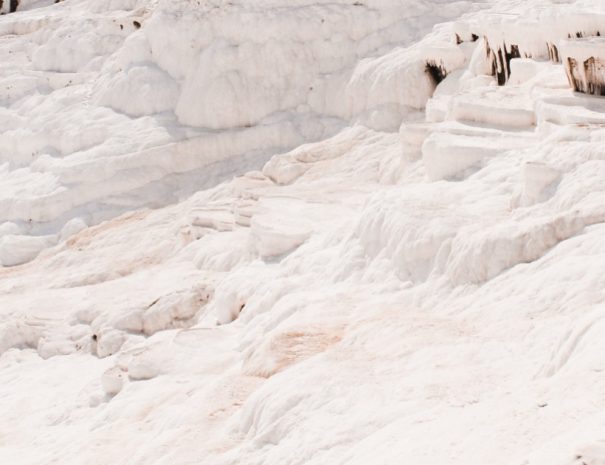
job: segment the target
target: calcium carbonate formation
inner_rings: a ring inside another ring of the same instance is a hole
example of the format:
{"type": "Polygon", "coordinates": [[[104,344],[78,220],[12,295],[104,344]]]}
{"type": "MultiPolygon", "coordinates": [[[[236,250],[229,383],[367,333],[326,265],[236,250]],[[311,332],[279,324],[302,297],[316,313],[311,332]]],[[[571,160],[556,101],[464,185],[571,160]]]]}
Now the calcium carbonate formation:
{"type": "Polygon", "coordinates": [[[598,0],[359,0],[21,0],[15,13],[7,0],[1,6],[0,39],[0,463],[14,465],[236,465],[414,464],[597,465],[605,461],[605,341],[605,181],[605,105],[603,89],[605,2],[598,0]]]}

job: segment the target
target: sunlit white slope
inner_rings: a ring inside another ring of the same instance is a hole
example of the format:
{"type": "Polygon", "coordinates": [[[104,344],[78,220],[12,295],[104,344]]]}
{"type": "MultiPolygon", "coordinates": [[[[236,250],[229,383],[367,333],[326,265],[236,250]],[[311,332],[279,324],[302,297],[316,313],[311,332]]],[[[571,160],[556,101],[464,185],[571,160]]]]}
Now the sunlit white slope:
{"type": "MultiPolygon", "coordinates": [[[[56,158],[82,195],[107,186],[94,179],[132,180],[154,163],[172,173],[188,172],[192,195],[176,194],[165,181],[143,190],[168,205],[158,208],[133,208],[147,203],[147,194],[125,200],[108,186],[100,198],[130,211],[90,227],[73,217],[59,233],[28,235],[6,223],[2,260],[12,259],[17,241],[45,241],[38,257],[24,264],[0,270],[0,462],[21,465],[61,464],[250,465],[312,464],[595,465],[605,462],[605,386],[603,354],[605,229],[605,106],[601,98],[573,93],[561,63],[531,58],[512,59],[507,85],[497,87],[484,41],[455,35],[467,26],[506,13],[521,24],[545,9],[598,10],[602,6],[556,2],[498,2],[485,11],[439,27],[415,45],[398,47],[395,35],[364,59],[350,57],[350,76],[335,87],[334,102],[306,121],[322,126],[328,116],[338,122],[318,140],[281,152],[270,150],[283,135],[280,124],[297,125],[299,113],[285,106],[271,123],[251,122],[251,128],[218,127],[243,115],[217,114],[214,130],[185,128],[179,118],[211,118],[200,102],[180,115],[176,99],[173,111],[150,117],[124,116],[124,133],[146,140],[132,125],[151,124],[150,137],[163,127],[169,144],[126,154],[117,148],[113,159],[83,153],[56,158]],[[272,138],[246,166],[224,159],[225,149],[272,138]],[[448,74],[425,104],[433,89],[425,64],[442,65],[448,74]],[[218,174],[196,179],[197,161],[211,159],[218,174]]],[[[298,37],[287,20],[292,8],[315,20],[327,9],[354,11],[331,4],[256,2],[273,21],[276,37],[298,37]]],[[[175,2],[172,18],[169,2],[160,2],[147,23],[127,38],[125,43],[155,28],[179,37],[177,9],[196,2],[175,2]]],[[[120,75],[113,68],[132,45],[123,45],[98,68],[90,103],[106,83],[120,75]]],[[[174,71],[188,60],[174,52],[173,62],[153,64],[177,83],[180,97],[197,66],[180,76],[174,71]]],[[[8,164],[5,179],[21,189],[33,172],[13,170],[8,164]]],[[[126,91],[122,100],[89,105],[118,118],[108,106],[138,101],[126,91]]],[[[228,29],[219,20],[215,34],[250,35],[253,28],[228,29]]],[[[278,93],[296,96],[290,84],[267,77],[278,93]]],[[[446,2],[440,11],[456,17],[468,5],[446,2]]],[[[218,7],[197,19],[231,15],[218,7]]],[[[10,21],[37,21],[37,9],[10,21]]],[[[233,56],[227,50],[215,57],[232,67],[233,56]]],[[[352,20],[342,29],[353,35],[359,25],[352,20]]],[[[234,80],[230,98],[238,95],[240,81],[234,80]]],[[[397,5],[377,2],[372,12],[397,5]]],[[[190,99],[202,92],[192,80],[190,99]]],[[[269,100],[255,112],[273,111],[269,100]]],[[[229,8],[252,8],[252,3],[235,3],[229,8]]],[[[138,78],[125,72],[124,86],[138,78]]],[[[87,5],[72,1],[69,12],[87,5]]]]}
{"type": "Polygon", "coordinates": [[[216,2],[184,0],[71,0],[47,6],[24,2],[22,11],[0,17],[0,83],[0,220],[3,228],[19,235],[50,236],[43,239],[3,239],[28,252],[2,262],[5,266],[28,261],[49,243],[58,242],[61,229],[73,217],[90,226],[136,207],[165,205],[261,164],[272,154],[331,135],[356,119],[378,129],[397,128],[403,116],[421,109],[435,86],[425,73],[427,54],[451,68],[464,64],[464,54],[451,43],[451,26],[436,32],[422,44],[403,49],[429,32],[435,23],[477,8],[469,3],[381,1],[377,2],[273,1],[216,2]],[[376,58],[400,46],[396,59],[376,58]]]}

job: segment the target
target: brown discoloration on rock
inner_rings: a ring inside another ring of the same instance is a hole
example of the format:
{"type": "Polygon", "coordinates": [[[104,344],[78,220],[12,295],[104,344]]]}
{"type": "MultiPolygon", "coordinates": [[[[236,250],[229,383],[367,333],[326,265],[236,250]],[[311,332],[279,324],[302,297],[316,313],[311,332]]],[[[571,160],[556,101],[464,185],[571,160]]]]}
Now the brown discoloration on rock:
{"type": "Polygon", "coordinates": [[[150,211],[136,211],[138,212],[128,213],[95,226],[85,229],[69,238],[66,242],[66,246],[69,248],[85,247],[91,244],[92,241],[102,235],[116,228],[145,219],[149,215],[150,211]]]}
{"type": "Polygon", "coordinates": [[[504,59],[501,48],[500,50],[499,48],[495,54],[496,61],[492,67],[493,71],[497,78],[498,84],[502,86],[506,83],[508,77],[506,68],[504,66],[504,59]]]}
{"type": "Polygon", "coordinates": [[[340,342],[343,336],[343,327],[333,327],[331,328],[313,328],[287,331],[273,336],[267,346],[260,347],[260,360],[272,360],[271,366],[262,362],[258,363],[254,354],[245,362],[245,372],[249,375],[267,378],[299,362],[325,351],[330,347],[340,342]]]}
{"type": "Polygon", "coordinates": [[[18,265],[7,267],[0,267],[0,279],[9,276],[13,278],[23,275],[31,271],[32,267],[34,270],[45,266],[55,254],[44,254],[43,256],[39,256],[28,262],[18,265]]]}
{"type": "Polygon", "coordinates": [[[560,63],[561,61],[559,53],[558,48],[555,44],[547,42],[547,47],[550,61],[557,63],[560,63]]]}
{"type": "MultiPolygon", "coordinates": [[[[455,40],[457,45],[459,45],[465,42],[466,40],[462,38],[459,34],[456,33],[455,36],[455,40]]],[[[475,42],[479,39],[479,35],[472,33],[471,32],[470,41],[471,42],[475,42]]]]}
{"type": "MultiPolygon", "coordinates": [[[[82,260],[95,256],[96,252],[96,245],[100,249],[115,247],[118,242],[119,233],[128,237],[132,234],[137,234],[133,225],[146,219],[152,210],[145,210],[126,214],[98,225],[83,230],[67,239],[65,243],[65,248],[55,248],[47,250],[30,262],[12,267],[0,268],[0,279],[7,277],[15,279],[21,276],[25,276],[33,271],[34,275],[52,269],[67,256],[76,253],[82,253],[82,260]]],[[[101,261],[98,267],[75,274],[65,275],[62,286],[69,287],[76,287],[97,284],[130,275],[143,269],[155,266],[163,261],[166,256],[164,249],[159,244],[158,247],[150,246],[139,252],[131,251],[124,247],[111,261],[101,261]]]]}
{"type": "Polygon", "coordinates": [[[504,53],[506,62],[507,72],[507,80],[510,76],[511,72],[510,63],[512,59],[519,58],[521,57],[520,51],[518,46],[514,44],[510,46],[510,51],[507,51],[506,44],[504,48],[504,53]]]}
{"type": "Polygon", "coordinates": [[[278,358],[275,372],[281,371],[292,365],[324,351],[331,346],[339,342],[342,338],[342,332],[340,329],[334,330],[327,329],[314,332],[291,331],[281,334],[271,342],[271,350],[278,355],[278,358]]]}
{"type": "Polygon", "coordinates": [[[585,88],[585,92],[592,95],[605,95],[605,65],[599,60],[592,57],[584,62],[584,68],[586,79],[585,88]]]}
{"type": "Polygon", "coordinates": [[[491,74],[496,77],[497,81],[500,86],[505,85],[509,78],[511,73],[510,63],[512,59],[521,57],[521,53],[518,45],[514,44],[508,45],[504,42],[501,47],[493,49],[485,37],[486,56],[491,64],[491,74]]]}
{"type": "Polygon", "coordinates": [[[565,70],[571,87],[577,92],[593,95],[605,96],[605,64],[599,58],[591,57],[583,62],[580,62],[572,57],[568,57],[565,63],[565,70]]]}
{"type": "Polygon", "coordinates": [[[581,81],[582,83],[581,75],[580,77],[579,72],[577,60],[571,57],[567,57],[565,69],[570,84],[574,90],[578,90],[582,86],[581,81]]]}

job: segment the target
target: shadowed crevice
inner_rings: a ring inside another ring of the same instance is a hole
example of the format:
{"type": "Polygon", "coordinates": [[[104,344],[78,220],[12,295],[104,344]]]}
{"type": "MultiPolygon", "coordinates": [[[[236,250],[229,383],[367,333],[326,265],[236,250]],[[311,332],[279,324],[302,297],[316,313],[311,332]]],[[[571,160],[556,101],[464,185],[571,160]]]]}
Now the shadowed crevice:
{"type": "Polygon", "coordinates": [[[447,71],[442,65],[438,65],[435,61],[427,61],[425,71],[429,76],[434,85],[436,86],[445,79],[447,75],[447,71]]]}

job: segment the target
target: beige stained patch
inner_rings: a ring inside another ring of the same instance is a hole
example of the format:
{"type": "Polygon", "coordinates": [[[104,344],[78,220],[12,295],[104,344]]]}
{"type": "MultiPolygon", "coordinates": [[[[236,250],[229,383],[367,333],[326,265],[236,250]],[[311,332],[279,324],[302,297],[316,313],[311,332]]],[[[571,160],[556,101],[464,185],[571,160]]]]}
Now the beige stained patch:
{"type": "Polygon", "coordinates": [[[272,336],[269,341],[254,351],[244,364],[244,372],[249,375],[254,376],[269,377],[293,365],[313,356],[321,353],[342,340],[343,332],[343,327],[315,328],[286,331],[272,336]]]}
{"type": "Polygon", "coordinates": [[[84,247],[89,245],[98,237],[116,228],[145,219],[151,211],[149,210],[144,210],[122,215],[116,218],[102,223],[94,227],[87,228],[72,236],[66,241],[67,248],[71,248],[84,247]]]}

